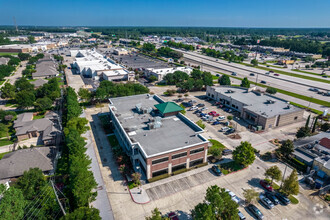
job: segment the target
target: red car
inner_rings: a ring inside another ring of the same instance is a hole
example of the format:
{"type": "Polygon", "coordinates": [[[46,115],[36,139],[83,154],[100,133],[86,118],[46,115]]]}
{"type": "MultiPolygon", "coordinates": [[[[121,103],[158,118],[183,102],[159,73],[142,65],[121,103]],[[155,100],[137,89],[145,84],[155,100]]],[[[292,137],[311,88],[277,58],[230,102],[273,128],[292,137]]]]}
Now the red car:
{"type": "Polygon", "coordinates": [[[273,192],[273,188],[271,187],[269,183],[263,180],[260,180],[260,185],[268,191],[271,192],[273,192]]]}
{"type": "Polygon", "coordinates": [[[169,219],[172,220],[179,220],[179,219],[175,212],[172,212],[168,214],[169,219]]]}
{"type": "Polygon", "coordinates": [[[276,74],[273,75],[275,76],[280,76],[280,75],[276,73],[276,74]]]}
{"type": "Polygon", "coordinates": [[[220,115],[214,111],[212,111],[207,114],[210,115],[214,117],[216,117],[220,115]]]}

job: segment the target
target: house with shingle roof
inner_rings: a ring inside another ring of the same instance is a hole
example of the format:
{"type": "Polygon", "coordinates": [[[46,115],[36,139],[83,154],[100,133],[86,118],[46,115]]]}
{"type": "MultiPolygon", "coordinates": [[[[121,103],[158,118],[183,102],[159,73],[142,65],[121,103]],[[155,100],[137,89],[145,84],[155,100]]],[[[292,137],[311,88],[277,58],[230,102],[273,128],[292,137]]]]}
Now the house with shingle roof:
{"type": "Polygon", "coordinates": [[[60,131],[54,126],[54,122],[48,118],[44,118],[35,120],[33,120],[33,113],[23,113],[18,115],[16,121],[15,119],[13,128],[14,127],[16,131],[16,135],[19,142],[20,141],[32,138],[39,138],[44,145],[54,145],[56,139],[57,133],[58,135],[60,131]]]}
{"type": "Polygon", "coordinates": [[[14,151],[5,155],[0,161],[0,180],[19,177],[23,175],[25,171],[27,171],[31,168],[38,168],[42,170],[46,174],[53,170],[53,163],[56,153],[55,147],[40,147],[36,148],[25,149],[14,151]]]}

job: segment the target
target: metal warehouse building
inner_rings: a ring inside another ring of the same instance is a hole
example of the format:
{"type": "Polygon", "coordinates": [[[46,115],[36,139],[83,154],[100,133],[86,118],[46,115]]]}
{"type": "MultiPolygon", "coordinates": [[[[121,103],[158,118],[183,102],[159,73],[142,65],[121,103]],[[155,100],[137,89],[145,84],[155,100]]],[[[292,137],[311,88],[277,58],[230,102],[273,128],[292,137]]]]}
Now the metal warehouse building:
{"type": "Polygon", "coordinates": [[[304,110],[300,108],[293,106],[285,100],[277,98],[273,96],[267,95],[255,90],[255,88],[248,89],[244,88],[227,86],[208,86],[206,92],[207,96],[240,113],[240,117],[256,128],[257,126],[261,126],[265,130],[294,123],[300,121],[304,120],[303,118],[304,110]]]}

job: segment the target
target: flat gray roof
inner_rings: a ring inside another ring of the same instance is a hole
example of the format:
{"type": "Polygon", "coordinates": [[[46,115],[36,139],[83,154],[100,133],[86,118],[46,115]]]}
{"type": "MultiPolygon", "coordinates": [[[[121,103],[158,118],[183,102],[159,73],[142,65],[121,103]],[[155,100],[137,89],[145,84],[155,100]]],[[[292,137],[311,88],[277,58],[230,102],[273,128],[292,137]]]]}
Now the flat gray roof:
{"type": "Polygon", "coordinates": [[[152,96],[148,97],[145,93],[144,95],[139,95],[109,99],[113,103],[109,105],[116,108],[112,108],[118,119],[133,143],[139,142],[143,150],[147,156],[151,156],[184,148],[188,146],[206,142],[207,140],[196,134],[197,130],[195,130],[193,124],[189,124],[190,122],[186,122],[179,116],[174,116],[166,117],[161,119],[162,125],[160,128],[152,129],[148,129],[148,124],[153,117],[150,113],[142,114],[136,112],[135,106],[140,103],[142,108],[151,108],[155,109],[153,106],[160,103],[152,96]]]}
{"type": "Polygon", "coordinates": [[[289,109],[287,101],[271,96],[263,94],[264,95],[259,95],[254,92],[248,92],[247,89],[237,87],[225,87],[220,86],[214,87],[215,91],[240,102],[244,104],[244,108],[250,111],[267,118],[271,118],[278,115],[286,114],[303,110],[299,108],[291,105],[289,109]],[[268,101],[271,100],[275,102],[271,104],[268,101]],[[228,90],[234,91],[231,93],[229,93],[228,90]]]}

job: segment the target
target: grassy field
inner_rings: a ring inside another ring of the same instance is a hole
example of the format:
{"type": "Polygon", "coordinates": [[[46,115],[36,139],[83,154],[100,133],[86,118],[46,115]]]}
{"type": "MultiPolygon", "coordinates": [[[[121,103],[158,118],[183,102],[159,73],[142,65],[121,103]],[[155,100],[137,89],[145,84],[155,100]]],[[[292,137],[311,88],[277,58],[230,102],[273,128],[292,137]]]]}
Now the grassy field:
{"type": "MultiPolygon", "coordinates": [[[[277,90],[277,92],[287,95],[297,98],[307,101],[309,101],[313,103],[325,106],[330,106],[330,103],[326,101],[309,97],[307,96],[302,95],[291,92],[276,88],[277,90]]],[[[235,76],[233,76],[219,72],[218,73],[226,75],[232,78],[239,79],[237,80],[242,80],[242,78],[235,76]]],[[[269,87],[265,85],[260,83],[252,83],[255,84],[258,86],[265,88],[269,87]]],[[[321,112],[319,111],[314,109],[308,108],[316,112],[321,112]]],[[[298,106],[300,107],[307,108],[306,106],[300,105],[298,106]]],[[[294,104],[296,104],[295,102],[294,104]]]]}
{"type": "Polygon", "coordinates": [[[318,76],[322,77],[321,76],[321,75],[316,73],[305,71],[300,70],[296,69],[290,69],[293,71],[304,73],[313,75],[318,76]]]}
{"type": "Polygon", "coordinates": [[[3,152],[5,153],[0,153],[0,161],[3,157],[3,156],[11,152],[3,152]]]}
{"type": "Polygon", "coordinates": [[[286,72],[281,70],[275,69],[259,66],[252,66],[254,65],[243,63],[239,63],[246,66],[247,66],[256,68],[268,71],[272,71],[277,73],[294,77],[310,80],[315,81],[321,82],[325,83],[330,84],[330,81],[320,78],[318,78],[302,75],[286,72]]]}
{"type": "Polygon", "coordinates": [[[3,146],[13,144],[13,141],[8,140],[4,139],[5,140],[0,140],[0,146],[3,146]]]}
{"type": "Polygon", "coordinates": [[[18,53],[4,52],[0,52],[0,56],[7,55],[18,55],[18,53]]]}

